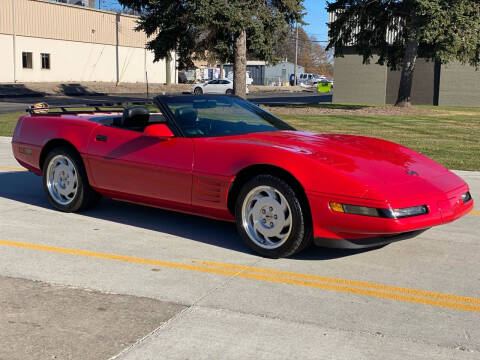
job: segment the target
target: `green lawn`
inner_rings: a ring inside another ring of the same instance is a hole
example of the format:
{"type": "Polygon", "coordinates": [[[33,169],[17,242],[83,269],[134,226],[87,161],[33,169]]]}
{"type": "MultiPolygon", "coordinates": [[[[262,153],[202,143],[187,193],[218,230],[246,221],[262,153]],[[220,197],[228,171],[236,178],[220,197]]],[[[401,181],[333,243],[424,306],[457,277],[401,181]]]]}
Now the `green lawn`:
{"type": "Polygon", "coordinates": [[[13,134],[14,129],[18,119],[21,115],[25,114],[25,112],[17,112],[19,113],[1,114],[0,115],[0,136],[12,136],[13,134]]]}
{"type": "MultiPolygon", "coordinates": [[[[299,129],[322,133],[338,133],[364,135],[381,138],[393,141],[412,148],[430,157],[451,169],[466,170],[480,170],[480,108],[459,108],[417,107],[426,110],[435,110],[435,112],[419,115],[372,115],[343,114],[309,115],[278,115],[284,120],[299,129]]],[[[0,135],[11,136],[18,118],[24,112],[12,114],[0,114],[0,135]]],[[[320,107],[328,109],[339,109],[352,110],[359,109],[363,106],[349,106],[328,104],[320,107]]]]}
{"type": "Polygon", "coordinates": [[[321,133],[338,133],[362,135],[380,138],[396,142],[416,150],[428,156],[447,167],[451,169],[466,170],[480,170],[480,110],[469,111],[465,109],[453,109],[450,114],[446,113],[441,115],[419,115],[399,116],[371,115],[279,115],[282,119],[298,129],[321,133]]]}

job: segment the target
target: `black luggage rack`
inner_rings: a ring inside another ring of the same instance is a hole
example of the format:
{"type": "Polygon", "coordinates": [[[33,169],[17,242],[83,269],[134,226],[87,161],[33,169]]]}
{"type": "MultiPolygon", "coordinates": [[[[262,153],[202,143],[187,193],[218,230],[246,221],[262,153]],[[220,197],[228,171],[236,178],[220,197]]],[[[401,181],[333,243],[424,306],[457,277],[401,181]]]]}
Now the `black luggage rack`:
{"type": "Polygon", "coordinates": [[[32,115],[56,115],[69,114],[84,113],[88,114],[99,113],[108,113],[115,109],[123,109],[127,107],[133,106],[137,106],[141,105],[143,106],[154,105],[154,102],[150,101],[133,101],[129,102],[118,102],[94,103],[85,104],[77,105],[70,105],[66,106],[62,105],[56,105],[50,106],[45,103],[41,103],[37,105],[33,105],[27,108],[26,107],[26,112],[32,115]],[[59,109],[62,111],[50,111],[50,109],[59,109]],[[82,110],[82,108],[89,109],[93,108],[93,110],[82,110]],[[44,106],[37,106],[42,105],[44,106]]]}

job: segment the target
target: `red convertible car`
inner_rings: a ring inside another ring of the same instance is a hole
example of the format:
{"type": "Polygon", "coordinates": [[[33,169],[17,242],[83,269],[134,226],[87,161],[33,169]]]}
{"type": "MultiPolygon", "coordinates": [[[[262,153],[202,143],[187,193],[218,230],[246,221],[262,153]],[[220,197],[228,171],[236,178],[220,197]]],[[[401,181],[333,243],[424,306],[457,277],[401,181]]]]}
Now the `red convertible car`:
{"type": "Polygon", "coordinates": [[[360,247],[377,246],[415,235],[428,228],[453,221],[468,213],[474,207],[467,184],[456,175],[432,160],[410,149],[388,141],[360,136],[317,134],[299,131],[257,106],[234,96],[204,96],[180,95],[156,97],[155,103],[159,110],[152,112],[145,106],[134,106],[116,110],[99,107],[90,111],[70,111],[66,108],[56,112],[37,108],[19,119],[12,141],[14,155],[20,164],[43,178],[44,189],[52,205],[61,211],[72,212],[84,210],[96,204],[101,196],[229,221],[236,221],[238,230],[247,245],[261,255],[274,258],[291,256],[313,243],[333,247],[360,247]]]}

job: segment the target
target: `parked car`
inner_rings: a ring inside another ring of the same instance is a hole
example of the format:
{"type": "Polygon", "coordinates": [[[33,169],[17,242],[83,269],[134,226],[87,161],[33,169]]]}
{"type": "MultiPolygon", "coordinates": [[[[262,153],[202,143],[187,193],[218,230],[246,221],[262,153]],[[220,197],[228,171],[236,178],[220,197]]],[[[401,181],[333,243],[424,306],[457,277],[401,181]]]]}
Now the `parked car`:
{"type": "Polygon", "coordinates": [[[309,86],[317,85],[320,82],[326,78],[317,74],[309,73],[303,73],[299,75],[299,77],[297,83],[309,86]]]}
{"type": "MultiPolygon", "coordinates": [[[[209,94],[225,94],[229,95],[233,94],[233,81],[228,79],[221,79],[217,80],[211,80],[204,83],[198,83],[194,84],[191,88],[191,92],[196,95],[209,94]]],[[[247,84],[247,94],[249,93],[247,84]]]]}
{"type": "MultiPolygon", "coordinates": [[[[60,211],[77,212],[96,205],[101,196],[229,221],[236,221],[238,231],[247,245],[263,256],[275,258],[289,256],[307,247],[314,240],[317,245],[355,248],[377,246],[414,236],[430,227],[454,221],[473,210],[473,201],[466,183],[459,177],[434,161],[406,147],[384,140],[352,135],[318,134],[299,131],[254,104],[233,96],[166,95],[154,98],[160,113],[151,114],[148,108],[140,106],[126,108],[121,112],[97,107],[92,111],[67,110],[51,112],[43,104],[19,119],[12,140],[14,156],[22,166],[43,177],[44,190],[51,204],[60,211]]],[[[184,227],[194,226],[185,222],[184,227]]]]}

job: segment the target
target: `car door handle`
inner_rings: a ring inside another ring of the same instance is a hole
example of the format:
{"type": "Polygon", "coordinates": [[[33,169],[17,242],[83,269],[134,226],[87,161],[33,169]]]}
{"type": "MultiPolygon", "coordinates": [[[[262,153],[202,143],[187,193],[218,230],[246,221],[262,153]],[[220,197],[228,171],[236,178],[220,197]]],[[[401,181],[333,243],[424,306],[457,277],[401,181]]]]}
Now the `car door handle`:
{"type": "Polygon", "coordinates": [[[96,141],[107,142],[107,136],[103,135],[96,135],[96,141]]]}

